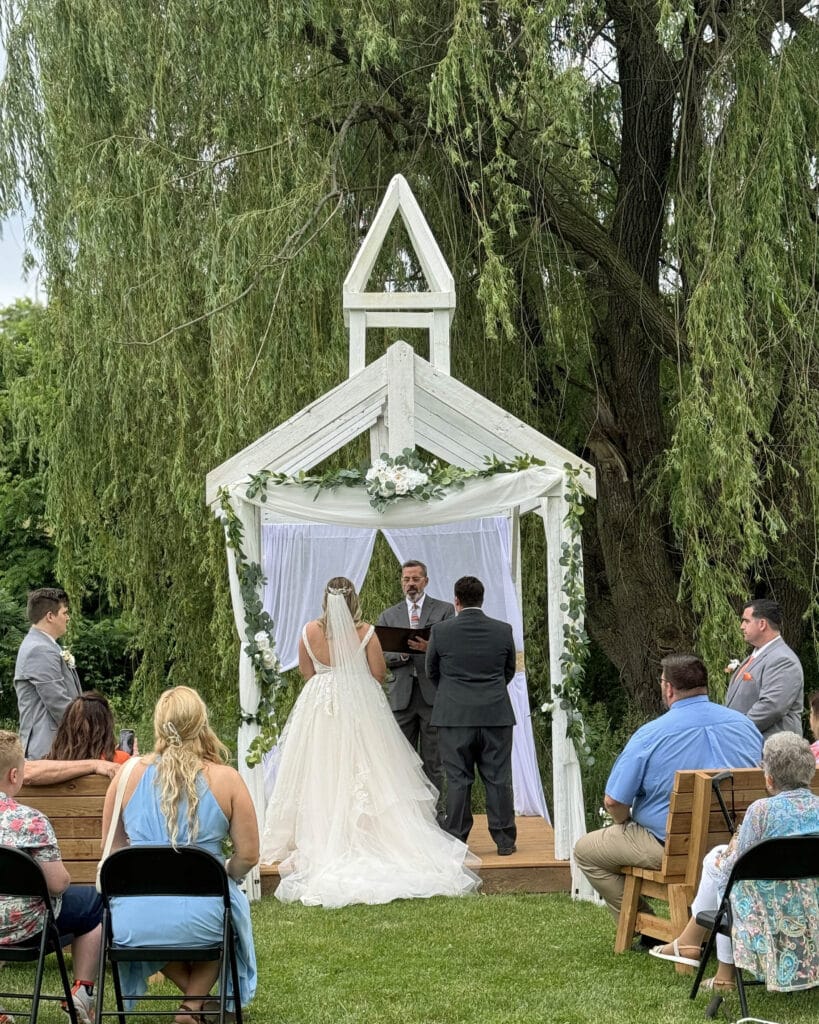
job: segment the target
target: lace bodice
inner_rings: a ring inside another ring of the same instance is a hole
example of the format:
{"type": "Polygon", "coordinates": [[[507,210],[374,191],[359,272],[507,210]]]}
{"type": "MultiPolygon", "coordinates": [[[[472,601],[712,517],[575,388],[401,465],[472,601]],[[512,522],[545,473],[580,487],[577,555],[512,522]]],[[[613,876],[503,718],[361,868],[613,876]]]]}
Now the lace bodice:
{"type": "MultiPolygon", "coordinates": [[[[316,674],[328,673],[332,671],[332,666],[325,664],[318,659],[311,648],[307,635],[307,629],[305,624],[302,633],[302,639],[313,664],[316,674]]],[[[375,628],[372,624],[362,639],[358,650],[363,650],[373,635],[375,628]]]]}

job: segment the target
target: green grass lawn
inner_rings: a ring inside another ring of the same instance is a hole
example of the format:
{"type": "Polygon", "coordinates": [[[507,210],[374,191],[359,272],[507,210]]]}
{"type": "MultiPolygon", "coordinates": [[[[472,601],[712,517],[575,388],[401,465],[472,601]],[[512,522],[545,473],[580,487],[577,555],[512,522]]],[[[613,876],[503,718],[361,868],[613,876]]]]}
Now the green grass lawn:
{"type": "MultiPolygon", "coordinates": [[[[668,1024],[702,1021],[710,997],[703,992],[694,1003],[688,998],[692,977],[675,974],[673,966],[638,954],[613,955],[614,926],[606,910],[559,895],[493,896],[399,902],[382,907],[355,906],[335,911],[282,905],[270,896],[252,908],[260,979],[256,998],[246,1015],[249,1024],[507,1024],[531,1021],[552,1024],[630,1024],[635,1021],[668,1024]]],[[[777,995],[752,988],[749,1003],[752,1015],[783,1024],[815,1024],[819,1010],[819,991],[777,995]]],[[[729,996],[722,1020],[736,1020],[740,1013],[736,996],[729,996]]],[[[51,1005],[41,1011],[41,1021],[66,1021],[65,1015],[51,1005]]],[[[7,967],[0,973],[0,988],[5,989],[20,970],[7,967]]],[[[48,982],[56,982],[56,971],[50,971],[48,982]]]]}

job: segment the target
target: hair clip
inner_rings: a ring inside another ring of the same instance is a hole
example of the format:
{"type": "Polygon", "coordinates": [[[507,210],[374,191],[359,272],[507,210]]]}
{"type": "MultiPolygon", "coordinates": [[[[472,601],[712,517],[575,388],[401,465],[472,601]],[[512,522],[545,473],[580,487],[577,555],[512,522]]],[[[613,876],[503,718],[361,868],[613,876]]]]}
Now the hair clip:
{"type": "Polygon", "coordinates": [[[171,720],[162,725],[162,731],[167,740],[173,745],[178,746],[182,745],[182,739],[175,725],[171,720]]]}

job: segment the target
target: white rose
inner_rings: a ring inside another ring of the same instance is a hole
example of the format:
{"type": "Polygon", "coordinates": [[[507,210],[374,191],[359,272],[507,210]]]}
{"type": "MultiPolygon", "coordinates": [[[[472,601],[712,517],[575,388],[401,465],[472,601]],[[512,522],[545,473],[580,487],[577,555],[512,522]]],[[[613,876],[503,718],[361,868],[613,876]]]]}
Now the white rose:
{"type": "Polygon", "coordinates": [[[261,660],[264,667],[269,669],[275,668],[277,660],[275,653],[272,649],[268,648],[261,651],[261,660]]]}
{"type": "Polygon", "coordinates": [[[269,649],[270,645],[270,640],[266,631],[259,631],[254,636],[254,642],[260,649],[265,650],[269,649]]]}

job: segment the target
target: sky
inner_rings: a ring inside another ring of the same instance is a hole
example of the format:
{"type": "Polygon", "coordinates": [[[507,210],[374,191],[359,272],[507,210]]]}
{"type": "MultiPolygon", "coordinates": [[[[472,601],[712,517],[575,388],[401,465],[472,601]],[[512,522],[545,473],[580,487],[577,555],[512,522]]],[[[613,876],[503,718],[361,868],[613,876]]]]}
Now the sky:
{"type": "Polygon", "coordinates": [[[24,247],[24,222],[20,216],[0,222],[0,290],[0,308],[9,305],[16,299],[25,297],[45,301],[45,293],[39,281],[36,268],[30,274],[28,280],[24,280],[22,267],[24,247]]]}

